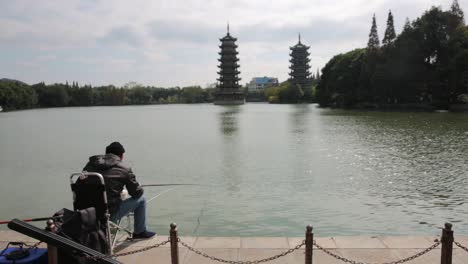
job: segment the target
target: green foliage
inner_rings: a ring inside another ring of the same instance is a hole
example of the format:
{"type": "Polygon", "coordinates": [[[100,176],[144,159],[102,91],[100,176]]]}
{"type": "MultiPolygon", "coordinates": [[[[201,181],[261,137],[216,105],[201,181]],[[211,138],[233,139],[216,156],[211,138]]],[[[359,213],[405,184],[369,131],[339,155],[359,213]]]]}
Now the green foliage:
{"type": "Polygon", "coordinates": [[[36,106],[38,100],[37,93],[29,86],[21,82],[16,81],[12,80],[0,80],[0,106],[2,106],[3,110],[11,110],[32,108],[32,107],[36,106]]]}
{"type": "MultiPolygon", "coordinates": [[[[455,0],[451,11],[443,11],[439,8],[433,7],[411,23],[407,20],[402,33],[393,40],[386,35],[385,43],[393,43],[378,49],[376,34],[375,15],[373,21],[368,48],[354,51],[338,55],[331,59],[323,69],[323,73],[316,92],[316,98],[321,106],[350,107],[399,107],[411,105],[421,107],[443,108],[448,109],[450,104],[460,102],[460,94],[468,94],[468,28],[464,25],[463,14],[461,10],[457,11],[455,0]]],[[[389,13],[389,21],[393,21],[393,14],[391,18],[389,13]]]]}
{"type": "Polygon", "coordinates": [[[207,92],[200,87],[198,86],[192,86],[190,87],[186,87],[182,88],[182,93],[181,91],[180,98],[182,103],[201,103],[205,102],[207,97],[205,93],[207,92]]]}
{"type": "MultiPolygon", "coordinates": [[[[246,95],[246,101],[251,102],[263,102],[267,101],[267,99],[265,95],[265,90],[261,91],[253,91],[247,90],[246,95]]],[[[265,89],[267,89],[266,87],[265,89]]]]}
{"type": "Polygon", "coordinates": [[[402,33],[405,33],[410,31],[411,29],[411,24],[409,18],[406,18],[402,33]]]}
{"type": "Polygon", "coordinates": [[[282,83],[276,87],[270,87],[265,90],[265,96],[268,100],[268,102],[273,103],[298,103],[303,102],[304,92],[300,85],[295,84],[294,85],[292,81],[288,80],[288,81],[282,83]]]}
{"type": "Polygon", "coordinates": [[[152,94],[150,89],[141,86],[138,86],[128,89],[127,95],[129,100],[129,103],[132,104],[138,105],[151,104],[152,102],[152,94]]]}
{"type": "Polygon", "coordinates": [[[35,86],[38,97],[38,102],[40,106],[47,107],[60,107],[67,106],[70,101],[70,97],[67,90],[68,86],[64,84],[54,84],[47,86],[39,84],[39,85],[35,86]]]}
{"type": "Polygon", "coordinates": [[[396,38],[396,34],[395,32],[393,15],[391,11],[389,11],[387,22],[387,25],[383,41],[383,45],[386,46],[392,42],[396,38]]]}
{"type": "Polygon", "coordinates": [[[458,97],[459,102],[461,102],[467,104],[468,102],[468,94],[460,94],[458,97]]]}
{"type": "Polygon", "coordinates": [[[87,85],[81,87],[73,81],[71,87],[68,83],[46,85],[42,82],[30,86],[24,83],[14,80],[1,79],[0,82],[0,105],[5,110],[25,109],[36,107],[55,107],[78,106],[102,106],[125,105],[165,104],[182,103],[204,103],[213,101],[214,88],[204,89],[198,86],[192,86],[181,89],[178,87],[172,88],[144,87],[135,83],[129,83],[123,88],[119,88],[112,85],[94,87],[87,85]]]}
{"type": "Polygon", "coordinates": [[[377,29],[375,13],[372,20],[372,24],[369,36],[368,44],[367,46],[369,51],[374,51],[379,49],[380,47],[380,43],[377,29]]]}
{"type": "MultiPolygon", "coordinates": [[[[279,94],[280,86],[272,86],[274,87],[269,87],[265,89],[264,94],[267,99],[268,102],[271,103],[279,103],[279,94]]],[[[282,83],[281,85],[283,85],[282,83]]]]}
{"type": "Polygon", "coordinates": [[[458,1],[459,0],[454,0],[451,6],[450,13],[454,18],[455,16],[456,23],[460,24],[464,24],[464,13],[460,7],[458,1]]]}
{"type": "Polygon", "coordinates": [[[342,107],[349,106],[355,103],[357,98],[361,96],[362,98],[364,91],[359,91],[359,78],[365,62],[367,58],[365,49],[359,49],[333,57],[326,65],[322,71],[323,72],[320,83],[317,87],[317,99],[322,106],[340,106],[342,107]],[[354,87],[357,89],[352,89],[354,87]]]}

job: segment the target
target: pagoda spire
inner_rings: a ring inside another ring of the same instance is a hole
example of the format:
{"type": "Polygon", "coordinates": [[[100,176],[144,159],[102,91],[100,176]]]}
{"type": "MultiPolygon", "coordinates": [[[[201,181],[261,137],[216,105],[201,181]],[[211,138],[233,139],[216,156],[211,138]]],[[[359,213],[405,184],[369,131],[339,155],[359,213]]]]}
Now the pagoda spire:
{"type": "Polygon", "coordinates": [[[236,43],[237,39],[229,34],[229,23],[228,21],[227,26],[227,35],[220,39],[221,43],[220,47],[219,58],[220,65],[218,65],[219,70],[218,74],[219,74],[218,82],[214,96],[214,104],[219,105],[235,105],[244,104],[245,100],[244,94],[239,84],[240,79],[239,76],[240,73],[239,68],[237,47],[236,43]]]}
{"type": "Polygon", "coordinates": [[[294,85],[300,85],[303,90],[307,87],[310,87],[311,83],[310,62],[309,55],[310,57],[309,49],[310,47],[305,45],[301,43],[301,36],[299,32],[299,42],[294,46],[289,48],[291,49],[290,57],[291,55],[290,64],[291,62],[290,69],[290,79],[294,85]]]}

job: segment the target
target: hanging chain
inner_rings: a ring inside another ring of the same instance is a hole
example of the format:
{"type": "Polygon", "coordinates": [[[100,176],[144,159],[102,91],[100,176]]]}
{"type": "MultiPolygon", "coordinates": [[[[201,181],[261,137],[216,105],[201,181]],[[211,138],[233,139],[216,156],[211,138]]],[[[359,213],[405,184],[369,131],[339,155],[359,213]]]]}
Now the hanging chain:
{"type": "Polygon", "coordinates": [[[277,255],[267,258],[258,260],[248,261],[237,261],[227,260],[208,255],[208,254],[202,252],[190,246],[182,241],[178,238],[179,243],[190,251],[194,252],[194,253],[209,259],[220,262],[224,263],[235,264],[255,264],[267,262],[283,257],[295,251],[300,249],[301,247],[305,245],[305,240],[301,241],[303,242],[297,245],[297,246],[277,255]]]}
{"type": "Polygon", "coordinates": [[[131,255],[139,253],[150,250],[151,249],[157,248],[166,244],[170,242],[169,238],[168,240],[165,241],[158,244],[157,244],[139,249],[122,253],[115,254],[111,255],[101,256],[85,256],[86,259],[94,260],[96,261],[101,259],[110,258],[115,258],[124,256],[131,255]]]}
{"type": "Polygon", "coordinates": [[[38,247],[42,242],[43,241],[38,241],[38,242],[34,244],[31,246],[30,247],[31,249],[35,248],[39,248],[38,247]]]}
{"type": "Polygon", "coordinates": [[[468,252],[468,248],[459,243],[455,241],[454,240],[454,244],[465,251],[468,252]]]}
{"type": "MultiPolygon", "coordinates": [[[[427,253],[436,248],[442,243],[438,240],[437,242],[428,248],[416,254],[406,258],[400,260],[389,262],[381,263],[384,264],[399,264],[407,262],[415,259],[427,253]]],[[[348,259],[344,257],[338,255],[328,250],[317,244],[315,240],[314,239],[313,243],[317,248],[321,250],[325,253],[337,259],[347,263],[356,264],[370,264],[372,263],[361,262],[353,260],[348,259]]]]}

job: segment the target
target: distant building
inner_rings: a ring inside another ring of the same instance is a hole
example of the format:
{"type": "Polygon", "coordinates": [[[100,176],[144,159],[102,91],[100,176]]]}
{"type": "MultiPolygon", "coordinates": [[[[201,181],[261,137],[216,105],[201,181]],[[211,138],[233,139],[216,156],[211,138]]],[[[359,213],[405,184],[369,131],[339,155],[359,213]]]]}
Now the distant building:
{"type": "Polygon", "coordinates": [[[273,86],[277,86],[279,85],[278,78],[268,77],[264,76],[266,77],[254,77],[247,85],[249,93],[250,92],[252,92],[263,91],[265,88],[273,86]]]}

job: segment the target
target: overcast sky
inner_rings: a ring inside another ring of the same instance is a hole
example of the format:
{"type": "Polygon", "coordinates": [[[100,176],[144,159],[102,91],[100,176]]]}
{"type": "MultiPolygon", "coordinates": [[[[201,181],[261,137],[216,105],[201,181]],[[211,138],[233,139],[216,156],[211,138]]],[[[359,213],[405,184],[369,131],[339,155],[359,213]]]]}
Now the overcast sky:
{"type": "MultiPolygon", "coordinates": [[[[394,13],[396,31],[400,32],[406,18],[413,20],[433,5],[448,9],[453,0],[234,0],[72,0],[0,0],[0,78],[15,78],[31,84],[41,81],[48,83],[77,81],[81,84],[101,85],[106,84],[122,85],[132,80],[145,85],[168,86],[206,85],[215,82],[218,62],[219,38],[225,36],[227,24],[229,20],[231,34],[238,38],[242,84],[257,76],[276,76],[282,81],[288,77],[289,47],[297,43],[298,33],[302,34],[302,42],[310,46],[311,64],[314,72],[325,65],[333,55],[366,46],[373,13],[376,13],[379,33],[382,39],[389,8],[394,13]]],[[[462,9],[466,12],[468,0],[459,0],[462,9]]]]}

